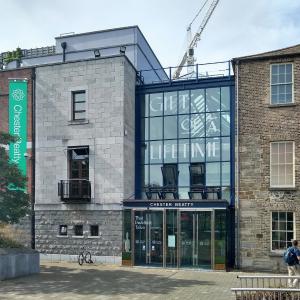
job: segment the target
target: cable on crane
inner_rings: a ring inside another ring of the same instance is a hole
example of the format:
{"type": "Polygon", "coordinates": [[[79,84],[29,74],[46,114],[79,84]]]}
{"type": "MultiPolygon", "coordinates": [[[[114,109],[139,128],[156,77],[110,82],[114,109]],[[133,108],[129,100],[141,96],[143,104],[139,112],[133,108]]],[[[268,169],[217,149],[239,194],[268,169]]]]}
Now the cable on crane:
{"type": "Polygon", "coordinates": [[[193,23],[199,15],[205,6],[207,4],[208,0],[206,0],[203,5],[199,10],[193,19],[190,23],[188,27],[189,29],[193,23]]]}

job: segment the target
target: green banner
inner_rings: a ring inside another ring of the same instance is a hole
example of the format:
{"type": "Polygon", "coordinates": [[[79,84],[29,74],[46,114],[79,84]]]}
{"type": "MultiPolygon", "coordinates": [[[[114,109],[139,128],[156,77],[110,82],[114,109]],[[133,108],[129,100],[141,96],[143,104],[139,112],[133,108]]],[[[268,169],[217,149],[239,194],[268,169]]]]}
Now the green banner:
{"type": "Polygon", "coordinates": [[[9,149],[9,155],[10,161],[18,165],[19,169],[21,170],[22,174],[26,176],[26,158],[24,155],[27,150],[27,80],[10,80],[9,85],[9,133],[12,135],[17,137],[18,139],[15,143],[11,143],[9,149]]]}

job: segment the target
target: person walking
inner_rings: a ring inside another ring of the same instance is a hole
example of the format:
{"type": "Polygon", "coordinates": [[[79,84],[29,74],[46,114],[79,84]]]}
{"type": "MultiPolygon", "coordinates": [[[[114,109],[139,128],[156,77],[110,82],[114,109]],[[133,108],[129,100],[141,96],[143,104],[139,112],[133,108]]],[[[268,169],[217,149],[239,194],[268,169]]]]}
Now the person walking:
{"type": "MultiPolygon", "coordinates": [[[[300,256],[300,251],[298,247],[298,242],[297,240],[293,240],[292,242],[292,246],[287,249],[284,255],[284,259],[287,264],[288,274],[288,276],[300,276],[300,270],[299,266],[300,256]]],[[[298,279],[294,279],[292,282],[292,279],[288,279],[288,286],[291,287],[295,287],[298,281],[298,279]]]]}

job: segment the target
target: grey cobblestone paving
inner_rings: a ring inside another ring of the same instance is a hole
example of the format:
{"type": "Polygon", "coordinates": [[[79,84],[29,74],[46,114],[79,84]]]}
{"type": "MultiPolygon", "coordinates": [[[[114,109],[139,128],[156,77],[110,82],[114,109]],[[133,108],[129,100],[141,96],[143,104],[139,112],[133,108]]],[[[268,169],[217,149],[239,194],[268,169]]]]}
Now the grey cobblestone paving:
{"type": "Polygon", "coordinates": [[[30,299],[41,300],[51,299],[62,300],[74,300],[89,299],[93,300],[104,299],[115,299],[119,300],[128,299],[158,300],[165,299],[182,299],[186,300],[195,299],[211,300],[228,299],[234,299],[230,289],[231,287],[238,286],[236,275],[242,273],[231,272],[227,273],[223,272],[194,271],[186,270],[172,270],[148,268],[134,268],[100,265],[86,265],[81,267],[74,263],[42,263],[41,274],[4,281],[0,281],[0,300],[26,300],[30,299]]]}

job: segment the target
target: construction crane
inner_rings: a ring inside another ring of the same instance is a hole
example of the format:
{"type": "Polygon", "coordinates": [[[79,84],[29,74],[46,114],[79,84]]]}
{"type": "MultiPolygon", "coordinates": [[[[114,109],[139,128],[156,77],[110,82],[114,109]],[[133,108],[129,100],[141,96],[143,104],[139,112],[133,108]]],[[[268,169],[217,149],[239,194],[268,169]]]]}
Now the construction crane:
{"type": "Polygon", "coordinates": [[[206,0],[195,16],[190,24],[188,25],[187,30],[188,40],[189,38],[188,46],[182,59],[179,65],[173,75],[173,79],[178,79],[183,68],[187,62],[187,66],[191,66],[194,65],[195,61],[194,54],[194,49],[197,45],[197,43],[200,39],[201,35],[205,28],[210,18],[219,2],[219,0],[213,0],[210,5],[197,31],[193,37],[192,36],[191,27],[194,22],[204,8],[208,2],[210,0],[206,0]]]}

